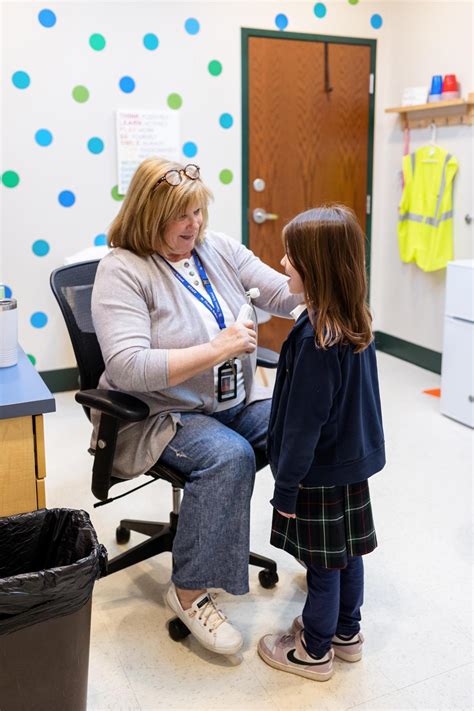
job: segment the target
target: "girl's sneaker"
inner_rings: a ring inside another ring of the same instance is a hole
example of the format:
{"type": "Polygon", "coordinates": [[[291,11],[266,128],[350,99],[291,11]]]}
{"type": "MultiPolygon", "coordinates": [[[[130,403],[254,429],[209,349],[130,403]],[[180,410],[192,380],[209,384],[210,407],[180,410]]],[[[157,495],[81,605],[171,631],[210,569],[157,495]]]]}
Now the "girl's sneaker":
{"type": "Polygon", "coordinates": [[[321,659],[316,659],[307,653],[302,641],[301,632],[297,634],[277,635],[266,635],[259,640],[258,647],[258,652],[263,661],[274,668],[318,681],[325,681],[331,678],[334,672],[333,665],[334,652],[331,648],[321,659]]]}
{"type": "MultiPolygon", "coordinates": [[[[332,639],[332,645],[336,657],[348,662],[358,662],[362,657],[362,651],[364,640],[362,633],[360,632],[349,638],[334,635],[332,639]]],[[[296,634],[303,629],[303,624],[302,617],[300,614],[293,622],[291,633],[296,634]]]]}

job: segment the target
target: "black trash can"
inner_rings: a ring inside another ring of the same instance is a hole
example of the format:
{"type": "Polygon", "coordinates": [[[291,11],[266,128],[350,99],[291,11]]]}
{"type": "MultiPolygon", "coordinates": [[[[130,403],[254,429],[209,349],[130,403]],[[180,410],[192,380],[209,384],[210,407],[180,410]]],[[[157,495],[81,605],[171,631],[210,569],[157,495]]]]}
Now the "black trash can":
{"type": "Polygon", "coordinates": [[[106,571],[107,554],[105,548],[99,544],[88,514],[84,511],[65,509],[44,509],[0,519],[0,711],[86,711],[91,611],[91,600],[94,583],[106,571]]]}

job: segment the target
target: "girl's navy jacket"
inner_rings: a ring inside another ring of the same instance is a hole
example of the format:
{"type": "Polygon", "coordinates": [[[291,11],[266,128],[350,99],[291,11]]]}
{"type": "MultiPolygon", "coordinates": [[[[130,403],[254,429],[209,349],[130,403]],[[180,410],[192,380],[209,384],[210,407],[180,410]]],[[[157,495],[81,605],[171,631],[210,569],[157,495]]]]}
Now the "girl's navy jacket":
{"type": "Polygon", "coordinates": [[[385,466],[385,451],[375,349],[373,341],[363,352],[356,353],[351,345],[335,345],[324,350],[315,346],[315,334],[306,310],[298,319],[282,348],[277,372],[268,432],[268,457],[275,479],[275,492],[272,504],[280,511],[294,514],[299,485],[322,486],[343,485],[365,480],[385,466]]]}

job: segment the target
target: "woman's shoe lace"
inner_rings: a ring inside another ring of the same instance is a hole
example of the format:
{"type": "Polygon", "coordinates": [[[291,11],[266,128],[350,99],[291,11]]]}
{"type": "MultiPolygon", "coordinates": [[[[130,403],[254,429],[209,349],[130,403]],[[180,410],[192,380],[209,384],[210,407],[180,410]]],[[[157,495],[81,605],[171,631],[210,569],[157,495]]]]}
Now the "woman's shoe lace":
{"type": "Polygon", "coordinates": [[[203,620],[204,627],[209,626],[211,632],[215,631],[221,624],[227,620],[227,618],[223,612],[216,607],[215,599],[216,595],[212,595],[208,592],[208,601],[200,611],[198,617],[199,620],[203,620]]]}

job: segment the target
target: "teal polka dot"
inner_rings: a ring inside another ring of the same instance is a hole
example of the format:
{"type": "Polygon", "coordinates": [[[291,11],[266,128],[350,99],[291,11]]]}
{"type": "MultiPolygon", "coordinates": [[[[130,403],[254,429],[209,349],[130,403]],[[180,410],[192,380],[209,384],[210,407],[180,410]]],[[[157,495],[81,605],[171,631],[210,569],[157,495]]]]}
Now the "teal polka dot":
{"type": "Polygon", "coordinates": [[[5,171],[2,176],[2,181],[5,187],[12,188],[16,187],[20,183],[20,178],[18,174],[14,171],[5,171]]]}
{"type": "Polygon", "coordinates": [[[102,34],[94,33],[89,38],[89,44],[92,49],[96,51],[101,51],[105,48],[106,44],[106,39],[102,34]]]}
{"type": "Polygon", "coordinates": [[[288,26],[288,19],[286,15],[281,13],[276,15],[275,20],[275,24],[278,29],[283,30],[288,26]]]}
{"type": "Polygon", "coordinates": [[[232,182],[233,178],[233,174],[231,170],[227,169],[223,169],[219,174],[219,180],[225,185],[229,184],[232,182]]]}
{"type": "Polygon", "coordinates": [[[222,65],[220,61],[216,60],[211,60],[208,65],[208,69],[209,73],[213,76],[219,76],[222,72],[222,65]]]}
{"type": "Polygon", "coordinates": [[[102,233],[97,235],[96,235],[94,239],[94,245],[97,246],[103,246],[107,244],[107,235],[102,233]]]}
{"type": "Polygon", "coordinates": [[[40,311],[33,313],[30,319],[31,325],[35,328],[39,329],[45,327],[48,322],[48,316],[43,312],[40,311]]]}
{"type": "Polygon", "coordinates": [[[74,205],[76,200],[75,194],[71,191],[67,190],[63,190],[58,196],[58,200],[60,204],[64,207],[70,207],[74,205]]]}
{"type": "Polygon", "coordinates": [[[159,45],[159,41],[158,37],[154,34],[153,33],[149,33],[145,35],[143,39],[143,43],[146,49],[152,51],[157,49],[159,45]]]}
{"type": "Polygon", "coordinates": [[[12,81],[14,86],[19,89],[24,89],[28,88],[31,82],[29,75],[23,71],[16,71],[12,76],[12,81]]]}
{"type": "Polygon", "coordinates": [[[132,93],[135,89],[135,82],[133,78],[129,76],[125,76],[120,79],[119,84],[120,89],[125,93],[132,93]]]}
{"type": "Polygon", "coordinates": [[[50,250],[50,247],[47,241],[39,239],[35,241],[32,246],[32,250],[35,255],[41,257],[47,255],[50,250]]]}
{"type": "Polygon", "coordinates": [[[197,145],[193,142],[189,141],[184,144],[182,149],[185,156],[190,158],[194,157],[197,153],[198,149],[197,145]]]}
{"type": "Polygon", "coordinates": [[[38,145],[44,147],[49,146],[52,142],[53,138],[52,134],[49,130],[45,129],[39,129],[35,135],[35,140],[38,145]]]}
{"type": "Polygon", "coordinates": [[[12,297],[12,290],[8,285],[4,284],[0,284],[0,293],[3,288],[4,292],[4,298],[6,298],[8,299],[12,297]]]}
{"type": "Polygon", "coordinates": [[[27,356],[31,363],[35,366],[37,361],[36,360],[35,356],[34,356],[31,354],[27,354],[27,356]]]}
{"type": "Polygon", "coordinates": [[[327,9],[324,3],[316,3],[314,7],[314,13],[316,17],[320,19],[324,18],[327,12],[327,9]]]}
{"type": "Polygon", "coordinates": [[[104,149],[104,143],[101,138],[95,137],[93,137],[88,141],[87,146],[89,151],[94,154],[98,154],[102,152],[104,149]]]}
{"type": "Polygon", "coordinates": [[[233,118],[231,114],[227,113],[222,113],[219,119],[220,126],[225,129],[228,129],[232,127],[233,123],[233,118]]]}

